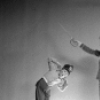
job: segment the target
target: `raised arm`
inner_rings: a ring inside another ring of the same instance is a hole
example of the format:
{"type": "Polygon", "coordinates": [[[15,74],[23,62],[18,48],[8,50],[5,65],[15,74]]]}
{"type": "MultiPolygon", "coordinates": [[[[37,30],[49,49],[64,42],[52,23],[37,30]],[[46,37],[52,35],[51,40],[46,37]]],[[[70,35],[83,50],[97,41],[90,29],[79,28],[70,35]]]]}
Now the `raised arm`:
{"type": "Polygon", "coordinates": [[[48,64],[49,70],[61,70],[62,66],[56,59],[52,58],[49,57],[48,60],[48,64]],[[57,66],[52,66],[51,63],[53,63],[57,66]]]}
{"type": "Polygon", "coordinates": [[[70,41],[70,44],[75,47],[79,47],[84,51],[87,53],[97,56],[100,56],[100,51],[99,50],[95,50],[89,47],[83,43],[79,41],[74,39],[73,37],[70,41]]]}
{"type": "Polygon", "coordinates": [[[86,52],[90,54],[92,54],[96,56],[100,56],[100,51],[98,50],[94,50],[91,48],[82,43],[80,46],[80,48],[81,48],[86,52]]]}

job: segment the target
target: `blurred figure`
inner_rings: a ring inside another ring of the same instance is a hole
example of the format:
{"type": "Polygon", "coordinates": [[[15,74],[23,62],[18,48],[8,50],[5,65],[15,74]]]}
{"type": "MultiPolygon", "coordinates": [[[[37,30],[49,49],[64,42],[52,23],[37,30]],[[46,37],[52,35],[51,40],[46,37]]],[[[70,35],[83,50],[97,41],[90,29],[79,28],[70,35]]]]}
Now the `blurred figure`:
{"type": "Polygon", "coordinates": [[[61,68],[60,62],[59,64],[55,59],[49,58],[48,59],[48,64],[49,70],[45,73],[43,77],[37,81],[36,86],[36,92],[35,90],[36,94],[35,93],[36,97],[36,100],[49,100],[50,92],[50,87],[55,85],[56,83],[57,85],[57,80],[60,74],[59,75],[61,68]]]}
{"type": "Polygon", "coordinates": [[[48,64],[49,68],[48,72],[44,74],[44,75],[41,79],[40,78],[36,84],[36,100],[49,100],[50,94],[50,87],[55,86],[53,85],[57,85],[60,91],[62,92],[67,85],[66,82],[67,84],[65,77],[66,77],[70,74],[69,73],[68,67],[70,66],[65,66],[62,68],[61,64],[57,61],[54,59],[49,58],[48,60],[48,64]]]}
{"type": "MultiPolygon", "coordinates": [[[[90,54],[94,55],[98,57],[100,57],[100,50],[95,49],[95,50],[89,47],[80,41],[76,40],[73,38],[71,38],[70,43],[71,45],[75,47],[79,47],[84,51],[90,54]]],[[[98,79],[99,81],[99,95],[100,97],[100,59],[99,61],[99,68],[96,79],[98,79]]],[[[100,38],[99,37],[99,39],[100,39],[100,38]]]]}

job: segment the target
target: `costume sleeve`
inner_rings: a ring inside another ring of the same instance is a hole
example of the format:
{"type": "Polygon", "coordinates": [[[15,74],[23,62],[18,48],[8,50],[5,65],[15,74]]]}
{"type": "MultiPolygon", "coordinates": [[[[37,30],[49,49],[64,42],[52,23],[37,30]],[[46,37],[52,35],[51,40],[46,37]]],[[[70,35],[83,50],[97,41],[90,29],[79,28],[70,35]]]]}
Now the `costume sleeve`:
{"type": "Polygon", "coordinates": [[[81,49],[82,47],[82,50],[88,53],[96,56],[100,56],[100,51],[98,50],[94,50],[91,48],[82,43],[80,46],[81,49]]]}

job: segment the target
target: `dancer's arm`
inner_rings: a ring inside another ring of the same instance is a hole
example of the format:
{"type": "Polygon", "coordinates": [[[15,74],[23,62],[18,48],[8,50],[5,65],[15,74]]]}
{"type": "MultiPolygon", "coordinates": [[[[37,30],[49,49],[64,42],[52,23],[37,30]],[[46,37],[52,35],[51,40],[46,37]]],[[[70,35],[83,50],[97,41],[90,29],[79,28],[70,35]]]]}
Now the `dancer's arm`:
{"type": "Polygon", "coordinates": [[[50,58],[49,56],[48,60],[48,64],[49,70],[55,70],[53,69],[60,70],[62,69],[62,65],[54,58],[50,58]],[[53,63],[57,65],[55,69],[55,66],[51,66],[50,63],[53,63]]]}
{"type": "Polygon", "coordinates": [[[48,86],[53,86],[60,83],[62,81],[60,79],[56,79],[50,82],[48,82],[48,86]]]}
{"type": "Polygon", "coordinates": [[[96,50],[92,49],[84,44],[82,44],[81,43],[80,48],[82,48],[82,50],[84,50],[86,52],[90,54],[92,54],[96,56],[100,56],[100,51],[98,50],[96,50]]]}
{"type": "Polygon", "coordinates": [[[89,47],[83,43],[79,41],[74,39],[73,37],[70,41],[71,45],[73,46],[73,44],[78,44],[73,47],[80,47],[83,51],[84,51],[88,53],[96,56],[100,56],[100,51],[99,50],[95,50],[89,47]]]}

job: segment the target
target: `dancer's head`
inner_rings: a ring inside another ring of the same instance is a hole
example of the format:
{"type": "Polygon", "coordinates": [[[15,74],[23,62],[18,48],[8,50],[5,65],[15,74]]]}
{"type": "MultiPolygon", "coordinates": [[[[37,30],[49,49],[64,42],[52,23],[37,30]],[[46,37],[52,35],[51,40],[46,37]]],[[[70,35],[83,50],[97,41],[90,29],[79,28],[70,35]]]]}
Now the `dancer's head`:
{"type": "Polygon", "coordinates": [[[62,74],[61,78],[63,78],[69,76],[71,72],[72,72],[74,67],[72,66],[74,65],[66,64],[65,64],[62,69],[62,74]]]}

